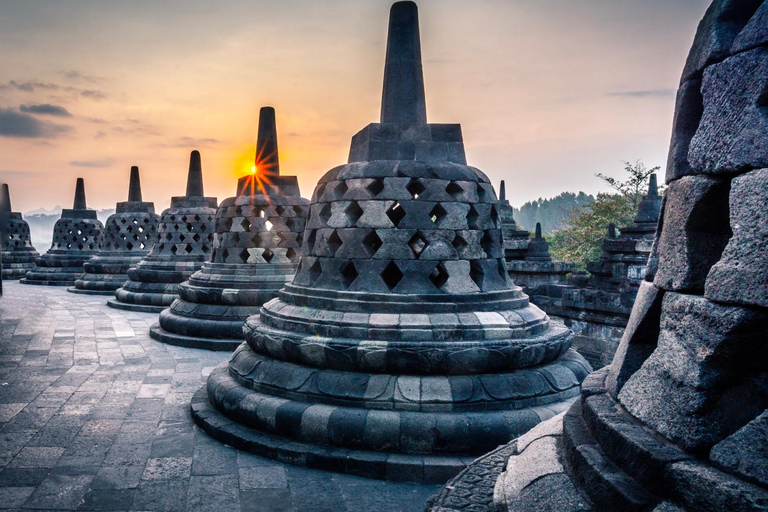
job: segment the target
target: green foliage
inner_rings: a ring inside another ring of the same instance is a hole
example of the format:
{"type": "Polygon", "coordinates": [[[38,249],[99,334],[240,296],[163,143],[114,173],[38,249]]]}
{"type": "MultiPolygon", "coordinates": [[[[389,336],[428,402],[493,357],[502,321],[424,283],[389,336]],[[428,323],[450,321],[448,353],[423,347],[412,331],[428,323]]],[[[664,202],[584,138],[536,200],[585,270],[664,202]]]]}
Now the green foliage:
{"type": "Polygon", "coordinates": [[[639,160],[634,163],[624,162],[629,178],[623,181],[600,174],[595,175],[614,189],[618,193],[600,193],[593,202],[571,209],[564,220],[565,228],[555,233],[549,239],[551,253],[554,259],[575,262],[580,269],[585,269],[587,262],[597,260],[601,253],[602,241],[607,234],[608,225],[613,222],[618,230],[623,226],[632,225],[639,202],[647,192],[650,175],[658,171],[659,167],[649,169],[639,160]]]}
{"type": "Polygon", "coordinates": [[[573,209],[590,203],[594,200],[594,196],[581,192],[577,194],[570,192],[564,192],[553,198],[549,199],[541,199],[527,202],[518,209],[513,207],[514,221],[523,229],[534,231],[537,222],[541,222],[543,233],[551,233],[565,227],[564,222],[573,209]]]}

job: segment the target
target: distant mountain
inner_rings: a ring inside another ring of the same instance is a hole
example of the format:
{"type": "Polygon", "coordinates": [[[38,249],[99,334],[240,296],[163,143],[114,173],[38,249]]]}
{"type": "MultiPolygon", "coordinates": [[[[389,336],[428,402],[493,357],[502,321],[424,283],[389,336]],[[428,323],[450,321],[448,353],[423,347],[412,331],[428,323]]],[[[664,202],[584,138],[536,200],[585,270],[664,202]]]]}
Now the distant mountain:
{"type": "Polygon", "coordinates": [[[519,226],[530,231],[534,230],[537,222],[541,222],[543,232],[549,234],[564,228],[563,223],[573,209],[594,202],[594,197],[583,192],[576,193],[564,192],[553,198],[530,201],[518,208],[513,208],[514,219],[519,226]]]}
{"type": "Polygon", "coordinates": [[[35,210],[29,211],[24,214],[24,216],[41,215],[60,215],[63,209],[57,204],[53,209],[49,210],[43,208],[39,208],[35,210]]]}

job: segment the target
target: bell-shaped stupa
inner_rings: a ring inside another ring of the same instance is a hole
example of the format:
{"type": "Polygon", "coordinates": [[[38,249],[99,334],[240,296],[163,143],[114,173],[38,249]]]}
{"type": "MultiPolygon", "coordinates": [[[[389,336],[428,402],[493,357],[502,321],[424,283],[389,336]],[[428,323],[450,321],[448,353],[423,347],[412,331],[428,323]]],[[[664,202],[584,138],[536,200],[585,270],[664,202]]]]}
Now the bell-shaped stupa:
{"type": "Polygon", "coordinates": [[[136,266],[151,250],[156,240],[159,217],[155,212],[153,202],[142,202],[141,186],[138,167],[132,166],[130,176],[128,201],[116,203],[116,212],[106,220],[104,241],[98,254],[84,264],[85,273],[75,281],[75,288],[69,288],[69,292],[104,295],[112,295],[128,278],[127,273],[130,267],[136,266]]]}
{"type": "Polygon", "coordinates": [[[33,267],[20,282],[26,284],[64,286],[72,286],[83,271],[83,264],[98,252],[103,241],[103,225],[97,218],[96,210],[87,209],[84,182],[82,178],[77,178],[73,209],[63,209],[60,219],[55,223],[51,248],[44,254],[36,259],[33,267]]]}
{"type": "Polygon", "coordinates": [[[244,329],[247,342],[211,374],[206,387],[193,397],[192,410],[197,423],[213,436],[233,446],[284,461],[375,478],[440,483],[460,471],[479,454],[521,434],[568,406],[591,367],[570,346],[571,332],[553,323],[508,279],[501,243],[498,200],[486,175],[467,165],[459,124],[427,124],[416,3],[399,1],[391,9],[381,120],[354,135],[348,163],[330,170],[315,188],[296,277],[255,315],[249,318],[244,329]]]}
{"type": "Polygon", "coordinates": [[[0,235],[2,239],[1,253],[2,269],[2,279],[19,279],[25,276],[27,272],[33,268],[35,260],[39,255],[31,243],[30,230],[28,223],[22,219],[21,213],[12,211],[9,188],[7,184],[3,184],[0,193],[0,235]]]}
{"type": "Polygon", "coordinates": [[[157,340],[176,345],[215,350],[233,350],[242,343],[243,325],[249,316],[257,314],[264,303],[276,297],[279,290],[293,278],[300,253],[302,237],[309,208],[309,201],[301,197],[297,176],[280,176],[274,108],[265,106],[260,112],[255,162],[252,174],[241,178],[238,183],[236,196],[224,200],[217,210],[213,248],[209,262],[179,286],[179,296],[170,307],[162,312],[158,323],[151,328],[150,335],[157,340]]]}
{"type": "Polygon", "coordinates": [[[190,158],[186,196],[172,197],[170,207],[162,213],[157,230],[157,239],[150,253],[134,267],[128,270],[128,279],[115,293],[115,299],[108,300],[108,305],[120,309],[147,312],[159,312],[170,305],[177,296],[179,284],[186,280],[206,262],[213,247],[214,220],[216,212],[217,202],[216,197],[204,197],[201,161],[199,151],[192,151],[190,158]]]}

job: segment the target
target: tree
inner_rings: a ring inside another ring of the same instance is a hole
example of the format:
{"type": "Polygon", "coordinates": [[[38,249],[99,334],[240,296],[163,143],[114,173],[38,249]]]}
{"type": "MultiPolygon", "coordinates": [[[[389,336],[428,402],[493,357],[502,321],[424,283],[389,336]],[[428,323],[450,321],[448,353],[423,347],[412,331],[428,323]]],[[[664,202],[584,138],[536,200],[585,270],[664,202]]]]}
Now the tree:
{"type": "Polygon", "coordinates": [[[632,225],[638,205],[643,196],[647,194],[649,177],[660,169],[658,167],[648,168],[638,159],[635,163],[624,162],[625,166],[624,170],[629,174],[629,178],[623,181],[600,174],[595,175],[614,189],[617,193],[600,193],[592,203],[571,209],[565,220],[566,228],[555,233],[550,239],[550,250],[555,259],[575,262],[580,269],[585,269],[587,263],[598,259],[601,253],[602,241],[607,234],[608,224],[613,223],[619,229],[623,226],[632,225]]]}

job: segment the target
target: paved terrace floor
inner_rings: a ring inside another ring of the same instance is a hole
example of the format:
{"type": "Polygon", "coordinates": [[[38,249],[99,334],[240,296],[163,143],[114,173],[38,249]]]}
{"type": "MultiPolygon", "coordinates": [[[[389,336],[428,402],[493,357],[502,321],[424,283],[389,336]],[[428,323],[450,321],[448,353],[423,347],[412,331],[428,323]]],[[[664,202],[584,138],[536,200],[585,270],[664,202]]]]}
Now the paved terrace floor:
{"type": "Polygon", "coordinates": [[[211,369],[226,359],[228,354],[168,346],[150,339],[147,331],[158,315],[118,311],[105,306],[106,298],[72,294],[61,288],[22,285],[6,281],[0,304],[0,509],[22,510],[271,511],[419,511],[439,487],[376,481],[290,466],[241,452],[212,440],[194,424],[189,413],[189,398],[201,387],[211,369]]]}

